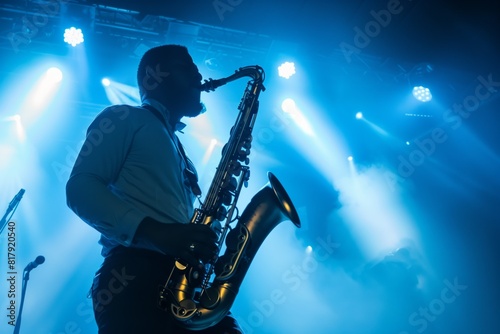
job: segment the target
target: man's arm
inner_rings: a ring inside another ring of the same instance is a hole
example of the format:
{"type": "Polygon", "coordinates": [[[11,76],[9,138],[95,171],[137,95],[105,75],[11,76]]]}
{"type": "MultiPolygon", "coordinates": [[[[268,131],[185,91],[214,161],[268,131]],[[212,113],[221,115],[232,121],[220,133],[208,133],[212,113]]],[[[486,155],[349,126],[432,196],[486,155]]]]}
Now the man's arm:
{"type": "Polygon", "coordinates": [[[146,215],[121,199],[110,190],[109,186],[118,176],[125,160],[128,151],[132,143],[135,130],[130,107],[124,106],[116,106],[104,110],[92,123],[89,127],[86,138],[74,166],[66,187],[67,204],[80,218],[105,236],[127,246],[131,244],[136,230],[140,222],[144,219],[146,215]]]}

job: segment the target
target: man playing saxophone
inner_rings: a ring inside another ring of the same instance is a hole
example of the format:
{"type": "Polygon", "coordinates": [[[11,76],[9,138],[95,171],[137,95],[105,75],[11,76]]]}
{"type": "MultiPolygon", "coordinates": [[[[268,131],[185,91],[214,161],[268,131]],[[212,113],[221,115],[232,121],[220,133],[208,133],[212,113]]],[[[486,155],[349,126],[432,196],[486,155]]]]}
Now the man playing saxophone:
{"type": "MultiPolygon", "coordinates": [[[[100,334],[134,333],[194,333],[178,325],[169,313],[158,307],[159,287],[164,284],[176,259],[182,259],[192,266],[199,266],[200,262],[207,263],[218,254],[217,234],[205,224],[189,224],[193,211],[194,200],[200,193],[194,166],[186,154],[176,134],[184,125],[180,122],[183,117],[197,117],[204,107],[200,102],[201,75],[185,47],[176,45],[163,45],[149,50],[141,58],[137,73],[137,80],[141,96],[142,106],[116,105],[104,109],[89,126],[87,135],[66,186],[67,204],[82,220],[102,234],[99,242],[102,246],[103,263],[96,273],[91,291],[94,307],[94,314],[100,334]]],[[[230,313],[214,326],[195,333],[243,333],[230,313]]]]}

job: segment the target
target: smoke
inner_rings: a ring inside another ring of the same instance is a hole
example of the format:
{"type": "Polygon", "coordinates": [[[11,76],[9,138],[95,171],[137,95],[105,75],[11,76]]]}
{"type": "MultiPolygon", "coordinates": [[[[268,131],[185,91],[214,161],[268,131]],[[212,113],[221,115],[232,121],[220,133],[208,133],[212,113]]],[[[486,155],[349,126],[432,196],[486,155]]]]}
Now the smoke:
{"type": "Polygon", "coordinates": [[[349,229],[366,260],[382,256],[400,247],[405,240],[412,240],[418,247],[419,241],[419,235],[415,227],[411,212],[407,212],[412,203],[405,202],[402,191],[394,188],[387,178],[389,171],[382,166],[371,166],[361,170],[351,169],[351,174],[337,182],[341,207],[336,214],[343,223],[349,229]]]}

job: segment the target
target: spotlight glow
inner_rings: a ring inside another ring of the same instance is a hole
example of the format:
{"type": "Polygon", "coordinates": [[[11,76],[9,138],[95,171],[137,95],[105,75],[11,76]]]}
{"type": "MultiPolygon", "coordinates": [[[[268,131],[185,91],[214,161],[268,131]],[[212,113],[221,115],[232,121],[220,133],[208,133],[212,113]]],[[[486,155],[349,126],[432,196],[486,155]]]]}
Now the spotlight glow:
{"type": "Polygon", "coordinates": [[[20,142],[24,142],[26,138],[26,136],[24,128],[21,121],[21,116],[17,114],[18,115],[14,115],[13,118],[15,122],[16,126],[16,130],[17,136],[20,142]]]}
{"type": "Polygon", "coordinates": [[[4,173],[5,170],[13,160],[12,158],[15,154],[16,150],[13,146],[5,144],[0,144],[0,154],[2,157],[2,159],[0,159],[0,167],[4,173]]]}
{"type": "Polygon", "coordinates": [[[355,116],[357,120],[358,119],[362,119],[363,117],[363,116],[362,112],[357,112],[355,116]]]}
{"type": "Polygon", "coordinates": [[[414,97],[418,100],[422,102],[427,102],[431,100],[432,99],[432,95],[429,89],[430,88],[428,88],[421,86],[415,86],[412,92],[414,97]]]}
{"type": "Polygon", "coordinates": [[[347,160],[349,161],[353,161],[353,157],[352,156],[348,156],[347,160]]]}
{"type": "Polygon", "coordinates": [[[0,121],[5,122],[14,122],[15,126],[15,131],[20,142],[24,142],[25,138],[25,133],[24,128],[21,121],[21,115],[17,114],[10,116],[0,119],[0,121]]]}
{"type": "Polygon", "coordinates": [[[18,114],[14,114],[16,115],[9,116],[2,119],[2,121],[12,121],[17,122],[21,121],[21,116],[18,114]]]}
{"type": "MultiPolygon", "coordinates": [[[[36,109],[40,111],[49,104],[58,89],[63,78],[62,72],[59,68],[55,67],[51,67],[46,70],[44,74],[32,89],[32,90],[26,99],[30,103],[30,107],[28,107],[32,109],[32,116],[35,116],[34,110],[36,109]]],[[[31,116],[23,119],[28,121],[30,124],[32,119],[31,116]]]]}
{"type": "Polygon", "coordinates": [[[83,43],[84,41],[84,37],[81,29],[77,29],[74,27],[72,27],[68,29],[65,29],[64,36],[64,41],[74,47],[79,44],[83,43]]]}
{"type": "Polygon", "coordinates": [[[293,62],[286,62],[284,63],[278,67],[278,72],[280,77],[282,77],[288,79],[293,75],[296,73],[295,68],[295,66],[293,62]]]}
{"type": "Polygon", "coordinates": [[[205,168],[213,154],[215,149],[216,148],[218,143],[217,139],[214,138],[210,140],[210,143],[202,159],[202,164],[203,168],[205,168]]]}
{"type": "Polygon", "coordinates": [[[57,83],[61,81],[63,77],[62,71],[58,68],[56,67],[52,67],[48,69],[46,73],[47,81],[49,81],[51,83],[57,83]]]}
{"type": "Polygon", "coordinates": [[[297,106],[294,100],[290,98],[288,98],[283,101],[281,106],[283,111],[288,115],[303,132],[311,136],[314,135],[311,126],[309,122],[306,118],[303,112],[297,106]]]}
{"type": "Polygon", "coordinates": [[[290,98],[288,98],[283,101],[281,106],[283,111],[286,113],[291,113],[295,111],[296,109],[296,105],[294,100],[290,98]]]}
{"type": "Polygon", "coordinates": [[[128,85],[118,82],[109,80],[108,78],[103,78],[101,81],[109,101],[113,104],[140,104],[140,98],[139,91],[136,87],[128,85]]]}

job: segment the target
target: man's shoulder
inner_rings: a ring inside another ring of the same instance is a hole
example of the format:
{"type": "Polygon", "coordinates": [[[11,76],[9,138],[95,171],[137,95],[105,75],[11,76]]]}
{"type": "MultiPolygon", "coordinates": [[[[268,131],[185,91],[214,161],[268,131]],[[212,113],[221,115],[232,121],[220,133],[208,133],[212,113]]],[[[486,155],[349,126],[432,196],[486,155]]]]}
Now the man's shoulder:
{"type": "Polygon", "coordinates": [[[149,122],[156,119],[152,114],[152,113],[140,106],[134,106],[123,104],[119,105],[115,105],[109,106],[105,108],[95,117],[95,121],[100,121],[104,119],[108,119],[114,121],[119,121],[139,123],[149,122]]]}
{"type": "Polygon", "coordinates": [[[153,114],[147,110],[139,106],[134,106],[123,104],[121,105],[114,105],[104,108],[94,119],[89,128],[90,129],[97,127],[99,128],[103,127],[113,127],[117,126],[131,129],[136,128],[140,128],[147,124],[157,123],[157,120],[153,114]]]}
{"type": "Polygon", "coordinates": [[[115,105],[109,106],[103,109],[97,116],[97,118],[106,117],[118,118],[123,119],[136,115],[139,111],[141,112],[143,111],[141,107],[137,106],[134,106],[123,104],[119,105],[115,105]]]}

